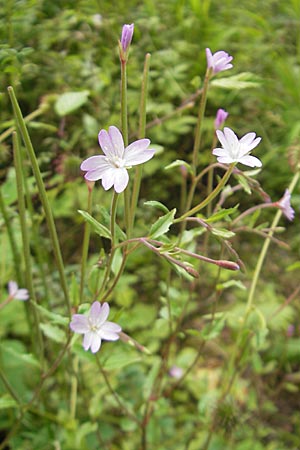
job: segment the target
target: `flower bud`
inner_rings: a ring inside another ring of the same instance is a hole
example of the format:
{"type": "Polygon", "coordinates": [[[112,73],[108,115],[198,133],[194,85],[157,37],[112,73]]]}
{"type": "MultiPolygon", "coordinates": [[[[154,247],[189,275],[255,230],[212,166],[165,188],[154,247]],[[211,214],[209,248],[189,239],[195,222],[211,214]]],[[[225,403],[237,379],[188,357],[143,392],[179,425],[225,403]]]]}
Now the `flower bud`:
{"type": "Polygon", "coordinates": [[[214,124],[215,128],[215,129],[219,129],[223,127],[224,123],[227,118],[229,114],[229,113],[224,110],[220,108],[217,112],[214,124]]]}
{"type": "Polygon", "coordinates": [[[126,53],[129,47],[132,40],[134,29],[134,24],[129,24],[131,25],[125,24],[122,29],[121,41],[121,46],[124,53],[126,53]]]}

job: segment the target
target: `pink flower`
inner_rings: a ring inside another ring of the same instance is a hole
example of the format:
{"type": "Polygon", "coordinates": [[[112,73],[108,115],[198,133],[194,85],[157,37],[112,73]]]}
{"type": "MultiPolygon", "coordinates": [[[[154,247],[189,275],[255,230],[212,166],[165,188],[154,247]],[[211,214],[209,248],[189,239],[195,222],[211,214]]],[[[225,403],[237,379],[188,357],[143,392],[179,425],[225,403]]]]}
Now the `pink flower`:
{"type": "Polygon", "coordinates": [[[217,156],[218,162],[226,164],[235,163],[239,162],[245,165],[252,167],[261,167],[262,165],[261,161],[257,158],[249,155],[250,151],[258,145],[262,138],[256,136],[255,132],[248,133],[239,140],[235,133],[229,128],[225,127],[223,133],[220,129],[216,131],[218,138],[222,145],[222,148],[215,148],[212,153],[217,156]]]}
{"type": "Polygon", "coordinates": [[[122,135],[116,126],[110,126],[108,132],[102,129],[98,135],[99,143],[105,155],[93,156],[83,161],[80,167],[82,171],[88,171],[85,175],[85,179],[91,181],[102,180],[102,185],[105,190],[111,189],[112,185],[117,193],[123,192],[127,186],[129,179],[127,170],[132,166],[146,162],[153,157],[155,150],[149,149],[150,139],[141,139],[134,142],[125,148],[122,135]]]}
{"type": "Polygon", "coordinates": [[[217,51],[216,53],[212,54],[210,49],[206,47],[206,51],[207,65],[208,69],[212,69],[213,73],[214,74],[219,73],[218,72],[227,70],[232,68],[234,66],[230,63],[232,60],[234,58],[224,51],[217,51]]]}
{"type": "Polygon", "coordinates": [[[15,281],[9,281],[8,286],[9,297],[12,299],[21,300],[21,301],[25,301],[29,299],[29,295],[28,290],[23,288],[21,289],[20,289],[15,281]]]}
{"type": "Polygon", "coordinates": [[[126,53],[129,47],[132,40],[134,29],[134,24],[132,23],[131,25],[125,24],[122,29],[121,41],[121,45],[124,53],[126,53]]]}
{"type": "Polygon", "coordinates": [[[222,109],[218,109],[215,120],[214,125],[216,130],[222,128],[224,124],[224,123],[227,118],[229,114],[229,113],[222,109]]]}
{"type": "Polygon", "coordinates": [[[92,305],[88,316],[81,314],[74,314],[70,326],[71,330],[75,332],[75,333],[84,334],[83,346],[86,351],[90,349],[92,353],[98,352],[100,348],[102,340],[115,341],[119,339],[119,334],[121,331],[121,327],[115,323],[107,321],[110,309],[109,305],[105,302],[102,306],[97,300],[92,305]]]}
{"type": "Polygon", "coordinates": [[[295,213],[294,209],[292,208],[290,203],[291,197],[291,195],[288,189],[286,189],[284,194],[283,196],[276,204],[282,211],[286,218],[291,221],[294,219],[295,213]]]}

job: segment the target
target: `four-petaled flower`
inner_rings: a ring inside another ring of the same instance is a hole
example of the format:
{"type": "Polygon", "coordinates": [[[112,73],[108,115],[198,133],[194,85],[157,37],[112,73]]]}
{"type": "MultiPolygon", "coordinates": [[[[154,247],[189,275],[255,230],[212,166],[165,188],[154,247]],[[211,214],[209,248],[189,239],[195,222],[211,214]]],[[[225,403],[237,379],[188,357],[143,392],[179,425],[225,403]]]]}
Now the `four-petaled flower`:
{"type": "Polygon", "coordinates": [[[14,281],[9,281],[8,286],[9,297],[12,299],[21,300],[21,301],[25,301],[29,299],[29,295],[28,290],[23,288],[19,289],[18,284],[14,281]]]}
{"type": "Polygon", "coordinates": [[[218,109],[214,123],[215,128],[216,130],[222,128],[224,124],[224,123],[227,118],[229,114],[229,113],[224,110],[220,108],[221,109],[218,109]]]}
{"type": "Polygon", "coordinates": [[[134,25],[133,23],[131,24],[125,24],[122,29],[121,42],[122,49],[125,54],[130,44],[132,40],[134,29],[134,25]]]}
{"type": "Polygon", "coordinates": [[[212,69],[212,73],[215,74],[221,71],[224,71],[232,68],[234,66],[230,63],[232,60],[234,58],[224,51],[217,51],[216,53],[212,54],[211,50],[208,48],[206,48],[206,52],[207,64],[208,69],[212,69]]]}
{"type": "Polygon", "coordinates": [[[106,302],[101,306],[100,302],[95,301],[92,305],[88,316],[81,314],[74,314],[70,326],[71,330],[75,332],[75,333],[84,334],[83,346],[86,351],[90,349],[92,353],[96,353],[100,348],[102,340],[115,341],[119,339],[119,334],[121,331],[121,327],[117,324],[106,320],[109,314],[110,308],[106,302]]]}
{"type": "Polygon", "coordinates": [[[294,219],[295,213],[294,209],[292,208],[290,203],[291,197],[291,195],[288,189],[286,189],[284,194],[283,196],[276,204],[282,211],[286,218],[291,221],[294,219]]]}
{"type": "Polygon", "coordinates": [[[215,148],[212,153],[217,156],[218,162],[227,164],[240,162],[245,165],[252,167],[261,167],[262,165],[261,161],[257,158],[253,156],[249,155],[250,151],[258,145],[262,138],[255,136],[257,135],[253,132],[248,133],[239,140],[235,133],[229,128],[225,127],[223,133],[220,129],[216,131],[218,138],[222,145],[222,148],[215,148]]]}
{"type": "Polygon", "coordinates": [[[86,171],[85,178],[90,181],[102,180],[102,185],[105,190],[111,189],[112,185],[117,193],[123,192],[127,186],[129,179],[127,169],[131,167],[145,162],[151,159],[155,153],[155,149],[149,149],[150,139],[141,139],[134,142],[125,148],[123,138],[121,132],[114,126],[110,126],[108,132],[102,129],[98,136],[99,143],[105,155],[93,156],[85,160],[80,166],[81,170],[86,171]]]}

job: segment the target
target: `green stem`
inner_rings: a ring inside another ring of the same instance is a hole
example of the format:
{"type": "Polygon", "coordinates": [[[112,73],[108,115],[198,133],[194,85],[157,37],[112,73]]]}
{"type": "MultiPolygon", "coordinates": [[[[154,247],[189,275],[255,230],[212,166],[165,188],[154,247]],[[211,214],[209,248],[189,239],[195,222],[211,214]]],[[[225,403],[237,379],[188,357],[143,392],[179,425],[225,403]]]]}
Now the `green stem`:
{"type": "MultiPolygon", "coordinates": [[[[26,218],[26,212],[24,195],[23,184],[23,172],[22,170],[23,164],[19,142],[19,138],[16,132],[13,132],[13,145],[14,159],[16,174],[16,181],[18,197],[18,205],[23,247],[23,251],[25,266],[25,272],[26,286],[29,292],[30,297],[27,303],[33,316],[36,338],[37,336],[38,352],[43,362],[44,357],[43,354],[44,353],[42,336],[39,324],[39,318],[36,309],[31,306],[31,301],[36,301],[35,293],[33,284],[30,248],[30,242],[26,218]]],[[[36,341],[35,342],[34,336],[32,336],[34,346],[36,341]]],[[[29,327],[31,327],[31,323],[29,323],[29,327]]]]}
{"type": "Polygon", "coordinates": [[[44,248],[39,230],[39,224],[36,220],[36,215],[33,206],[28,184],[28,180],[27,171],[25,165],[22,165],[23,177],[27,209],[29,213],[32,225],[32,245],[37,258],[38,266],[42,283],[44,287],[44,299],[49,301],[49,286],[46,275],[44,267],[46,259],[45,248],[44,248]]]}
{"type": "MultiPolygon", "coordinates": [[[[141,95],[140,108],[139,123],[139,127],[138,138],[140,139],[145,137],[146,123],[146,105],[148,82],[149,75],[150,61],[151,56],[148,52],[145,57],[143,76],[142,82],[141,95]]],[[[142,176],[142,165],[138,165],[135,170],[135,175],[134,179],[132,196],[131,200],[130,219],[130,229],[132,229],[134,222],[136,210],[140,189],[141,180],[142,176]]]]}
{"type": "Polygon", "coordinates": [[[96,362],[99,369],[104,379],[108,389],[110,393],[114,398],[120,408],[121,412],[122,411],[137,424],[140,425],[140,423],[136,416],[133,414],[121,400],[118,395],[114,390],[110,383],[108,376],[106,374],[105,370],[102,366],[100,362],[98,354],[96,354],[96,362]]]}
{"type": "Polygon", "coordinates": [[[79,359],[77,355],[74,356],[73,365],[73,373],[71,379],[71,385],[70,406],[70,420],[74,420],[76,416],[77,395],[78,383],[78,381],[77,376],[78,378],[79,359]]]}
{"type": "MultiPolygon", "coordinates": [[[[48,105],[46,103],[42,103],[39,108],[31,113],[25,117],[24,116],[24,120],[26,123],[29,122],[37,117],[41,115],[48,109],[48,105]]],[[[14,126],[12,126],[9,128],[0,135],[0,143],[4,141],[6,138],[10,136],[15,129],[16,127],[14,126]]]]}
{"type": "Polygon", "coordinates": [[[12,104],[16,120],[22,136],[31,164],[38,188],[41,201],[43,206],[48,227],[56,260],[58,270],[60,278],[61,285],[64,293],[64,297],[68,313],[71,317],[71,310],[70,299],[69,299],[67,283],[64,270],[64,266],[59,243],[54,221],[51,208],[42,178],[35,153],[32,145],[24,119],[16,97],[13,88],[8,86],[8,91],[12,104]]]}
{"type": "Polygon", "coordinates": [[[227,170],[217,186],[202,202],[186,212],[181,216],[173,221],[173,223],[178,223],[182,221],[188,217],[193,215],[198,212],[210,203],[219,193],[223,188],[227,182],[231,175],[235,166],[235,163],[232,163],[227,170]]]}
{"type": "MultiPolygon", "coordinates": [[[[126,60],[121,60],[121,122],[122,132],[125,148],[128,144],[128,125],[127,102],[127,71],[126,60]]],[[[128,185],[124,192],[124,197],[125,219],[126,230],[128,237],[130,234],[130,226],[131,222],[130,217],[130,191],[128,185]]]]}
{"type": "Polygon", "coordinates": [[[202,124],[206,105],[209,82],[211,74],[211,70],[207,69],[205,76],[200,104],[199,107],[198,118],[196,126],[195,138],[194,142],[192,160],[192,165],[194,176],[195,176],[197,172],[198,160],[198,156],[201,142],[201,138],[202,124]]]}
{"type": "Polygon", "coordinates": [[[3,217],[4,221],[6,227],[11,248],[14,265],[14,269],[17,281],[20,286],[22,283],[22,277],[20,267],[20,258],[16,242],[14,233],[13,222],[9,219],[1,189],[0,190],[0,211],[3,217]]]}
{"type": "Polygon", "coordinates": [[[113,194],[111,206],[110,229],[111,235],[111,250],[108,262],[106,268],[104,276],[101,287],[100,288],[96,295],[97,297],[102,295],[106,287],[110,274],[116,247],[115,247],[117,243],[116,240],[116,233],[115,229],[116,219],[117,204],[118,200],[118,194],[114,191],[113,190],[113,194]]]}
{"type": "MultiPolygon", "coordinates": [[[[83,293],[85,281],[85,277],[88,254],[90,237],[90,225],[87,221],[85,224],[83,242],[82,250],[81,269],[80,291],[80,303],[84,302],[83,301],[83,293]]],[[[91,214],[92,206],[92,196],[93,190],[88,184],[88,206],[87,211],[90,215],[91,214]]]]}
{"type": "MultiPolygon", "coordinates": [[[[246,311],[246,319],[249,314],[252,308],[253,301],[256,288],[262,268],[265,258],[269,248],[270,243],[274,233],[274,230],[277,226],[280,219],[283,213],[279,209],[276,214],[272,223],[270,231],[269,230],[268,236],[264,242],[262,249],[257,262],[252,282],[247,302],[246,311]]],[[[300,170],[298,169],[293,178],[288,189],[290,193],[292,193],[299,179],[300,174],[300,170]]]]}

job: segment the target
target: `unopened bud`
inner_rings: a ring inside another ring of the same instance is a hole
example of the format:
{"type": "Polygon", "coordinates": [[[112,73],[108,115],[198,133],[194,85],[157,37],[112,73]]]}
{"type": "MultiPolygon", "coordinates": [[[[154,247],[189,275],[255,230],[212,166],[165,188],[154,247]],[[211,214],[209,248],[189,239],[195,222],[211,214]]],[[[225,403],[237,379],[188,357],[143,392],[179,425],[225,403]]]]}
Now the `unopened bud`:
{"type": "Polygon", "coordinates": [[[240,270],[240,266],[236,263],[231,261],[223,260],[220,260],[216,261],[216,264],[221,267],[230,270],[240,270]]]}
{"type": "Polygon", "coordinates": [[[125,24],[122,29],[121,41],[121,46],[124,53],[126,53],[129,47],[132,40],[134,29],[134,24],[128,25],[129,24],[125,24]]]}

